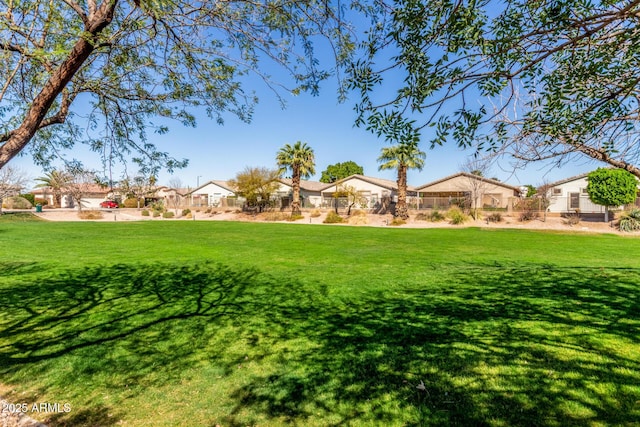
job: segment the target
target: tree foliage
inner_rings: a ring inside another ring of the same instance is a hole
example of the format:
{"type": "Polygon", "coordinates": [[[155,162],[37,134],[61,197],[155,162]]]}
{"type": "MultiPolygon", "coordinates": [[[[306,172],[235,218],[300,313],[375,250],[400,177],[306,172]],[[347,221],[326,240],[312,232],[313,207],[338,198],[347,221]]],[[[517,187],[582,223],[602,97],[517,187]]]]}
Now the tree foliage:
{"type": "Polygon", "coordinates": [[[243,81],[250,72],[258,75],[276,94],[283,90],[317,92],[320,83],[331,71],[320,67],[315,48],[319,42],[328,42],[338,67],[346,61],[353,47],[350,29],[344,19],[343,3],[328,0],[272,1],[222,1],[196,2],[185,0],[22,0],[3,2],[0,17],[0,74],[3,80],[0,86],[0,168],[20,152],[29,151],[38,164],[47,165],[61,149],[72,147],[77,142],[85,143],[110,163],[132,157],[147,174],[162,166],[170,169],[186,165],[186,161],[173,158],[149,142],[148,131],[166,133],[166,118],[192,127],[196,124],[195,109],[205,112],[220,123],[227,112],[247,121],[251,119],[256,96],[244,88],[243,81]],[[291,87],[284,81],[277,82],[264,72],[263,63],[276,63],[291,77],[291,87]]]}
{"type": "Polygon", "coordinates": [[[330,165],[323,171],[321,175],[320,182],[326,183],[330,183],[335,182],[352,175],[358,174],[362,175],[364,172],[363,167],[359,165],[353,161],[347,161],[330,165]]]}
{"type": "MultiPolygon", "coordinates": [[[[354,186],[342,184],[337,187],[334,193],[334,198],[339,199],[341,198],[345,200],[347,205],[347,215],[351,215],[351,209],[356,205],[364,205],[368,202],[366,197],[363,195],[362,190],[358,189],[354,186]]],[[[336,200],[335,207],[335,212],[338,213],[338,203],[336,200]]]]}
{"type": "Polygon", "coordinates": [[[351,85],[362,97],[357,106],[358,124],[390,139],[397,140],[433,128],[431,148],[453,141],[462,147],[474,147],[479,150],[504,150],[525,162],[553,158],[562,163],[578,153],[629,171],[640,178],[637,160],[640,153],[638,120],[640,116],[640,25],[640,1],[634,0],[621,2],[577,0],[488,0],[480,2],[472,0],[396,0],[388,2],[386,12],[370,30],[363,57],[351,67],[351,85]]]}
{"type": "Polygon", "coordinates": [[[424,166],[425,153],[419,149],[417,141],[410,141],[412,142],[403,143],[382,149],[377,161],[381,163],[378,170],[393,169],[397,169],[398,199],[395,210],[394,217],[406,220],[409,216],[406,200],[407,194],[407,169],[414,169],[422,170],[424,166]]]}
{"type": "Polygon", "coordinates": [[[24,189],[28,180],[26,174],[22,171],[16,168],[9,166],[0,168],[0,215],[2,212],[2,207],[3,199],[9,197],[19,195],[24,189]]]}
{"type": "Polygon", "coordinates": [[[234,189],[237,195],[245,198],[249,207],[259,207],[260,209],[269,204],[272,196],[279,189],[279,184],[277,180],[280,174],[277,169],[271,169],[263,167],[246,167],[243,171],[238,173],[235,178],[229,181],[229,185],[234,189]]]}
{"type": "Polygon", "coordinates": [[[588,181],[587,190],[590,200],[594,203],[605,206],[619,206],[635,202],[638,192],[638,180],[631,174],[625,170],[600,168],[588,174],[588,181]]]}
{"type": "Polygon", "coordinates": [[[68,171],[60,170],[49,170],[44,176],[36,178],[37,183],[36,188],[41,188],[52,191],[54,206],[59,208],[61,206],[62,194],[67,185],[71,182],[72,178],[68,171]]]}
{"type": "Polygon", "coordinates": [[[309,177],[315,173],[315,157],[313,149],[305,143],[298,141],[294,145],[287,144],[279,150],[276,157],[276,161],[280,169],[280,174],[287,171],[291,172],[293,198],[292,203],[292,215],[300,215],[301,211],[300,204],[300,179],[309,177]]]}

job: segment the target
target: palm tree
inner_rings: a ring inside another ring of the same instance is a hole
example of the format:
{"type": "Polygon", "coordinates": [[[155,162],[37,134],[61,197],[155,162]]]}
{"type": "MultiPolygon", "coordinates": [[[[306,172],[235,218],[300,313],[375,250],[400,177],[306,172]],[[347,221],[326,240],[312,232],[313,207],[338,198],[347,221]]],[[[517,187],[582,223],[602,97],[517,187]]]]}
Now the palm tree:
{"type": "Polygon", "coordinates": [[[35,186],[38,188],[49,188],[53,194],[54,198],[54,207],[61,207],[62,194],[65,189],[71,182],[71,176],[64,171],[52,170],[42,177],[36,178],[40,183],[35,186]]]}
{"type": "Polygon", "coordinates": [[[279,150],[276,157],[276,161],[282,173],[289,169],[292,173],[292,188],[293,192],[292,209],[292,215],[301,215],[300,198],[300,182],[301,178],[307,178],[315,173],[314,150],[305,143],[298,141],[292,146],[287,144],[279,150]]]}
{"type": "Polygon", "coordinates": [[[409,219],[408,209],[406,201],[407,195],[407,169],[414,169],[422,170],[424,166],[425,153],[419,149],[417,143],[414,142],[410,143],[401,143],[397,145],[383,148],[380,155],[377,160],[383,163],[379,166],[379,170],[392,169],[397,169],[398,200],[395,210],[394,217],[404,219],[409,219]]]}

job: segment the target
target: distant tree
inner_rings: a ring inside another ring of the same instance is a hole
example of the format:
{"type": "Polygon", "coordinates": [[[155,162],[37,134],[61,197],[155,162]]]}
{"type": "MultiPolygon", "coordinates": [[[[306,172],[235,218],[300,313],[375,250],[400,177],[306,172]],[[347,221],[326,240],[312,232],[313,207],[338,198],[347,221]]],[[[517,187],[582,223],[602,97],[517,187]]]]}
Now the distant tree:
{"type": "Polygon", "coordinates": [[[471,216],[477,221],[479,214],[479,208],[478,203],[483,197],[489,185],[487,180],[483,179],[488,173],[492,159],[490,157],[486,158],[474,157],[468,159],[461,167],[462,171],[468,173],[473,176],[467,176],[465,189],[469,192],[471,199],[471,216]]]}
{"type": "Polygon", "coordinates": [[[247,206],[257,208],[261,212],[271,201],[271,197],[279,189],[279,184],[277,181],[280,175],[279,170],[262,167],[246,167],[243,171],[238,173],[235,178],[229,181],[229,185],[233,188],[238,195],[246,199],[247,206]]]}
{"type": "Polygon", "coordinates": [[[142,174],[134,177],[133,178],[127,177],[121,181],[120,185],[122,190],[128,198],[135,198],[137,202],[137,208],[141,209],[141,200],[144,201],[146,197],[151,196],[155,191],[156,178],[152,175],[148,176],[142,174]]]}
{"type": "Polygon", "coordinates": [[[21,191],[25,188],[27,182],[27,178],[25,173],[18,169],[10,166],[6,166],[0,169],[0,214],[2,214],[2,207],[3,199],[9,197],[19,195],[21,191]]]}
{"type": "MultiPolygon", "coordinates": [[[[276,94],[283,90],[295,93],[303,91],[317,92],[321,81],[331,74],[328,70],[344,65],[354,47],[352,32],[344,15],[346,7],[340,2],[308,0],[289,1],[89,0],[69,0],[49,2],[23,0],[3,2],[0,17],[0,100],[2,107],[0,118],[0,167],[32,144],[34,161],[44,164],[62,148],[69,148],[76,142],[85,143],[109,161],[122,159],[131,152],[145,170],[160,165],[169,168],[184,166],[185,161],[173,159],[147,141],[146,132],[152,125],[151,117],[168,118],[188,126],[195,125],[194,109],[203,107],[210,117],[222,123],[225,112],[231,112],[247,122],[251,119],[256,98],[241,84],[247,74],[253,72],[276,94]],[[333,55],[331,63],[321,67],[315,48],[324,41],[333,55]],[[278,66],[288,81],[273,82],[265,72],[264,63],[278,66]]],[[[154,130],[167,132],[166,125],[159,125],[154,130]]]]}
{"type": "Polygon", "coordinates": [[[536,187],[530,184],[527,184],[523,187],[526,187],[526,193],[525,197],[529,198],[534,196],[538,193],[538,189],[536,189],[536,187]]]}
{"type": "MultiPolygon", "coordinates": [[[[365,204],[368,200],[362,195],[362,191],[353,186],[347,185],[339,185],[336,190],[333,197],[337,199],[342,198],[346,199],[347,203],[347,215],[350,215],[352,207],[357,204],[365,204]]],[[[338,204],[336,200],[335,208],[335,212],[338,213],[338,204]]]]}
{"type": "Polygon", "coordinates": [[[417,141],[412,141],[392,146],[383,148],[377,160],[382,163],[379,167],[379,170],[392,169],[397,169],[398,200],[395,210],[394,217],[405,220],[409,218],[407,203],[407,169],[414,169],[422,170],[424,166],[425,153],[419,149],[417,141]]]}
{"type": "Polygon", "coordinates": [[[622,169],[612,169],[598,168],[587,176],[588,181],[587,190],[590,200],[594,203],[605,206],[605,221],[608,221],[608,215],[609,207],[614,206],[619,206],[635,202],[638,192],[638,180],[630,173],[622,169]]]}
{"type": "Polygon", "coordinates": [[[71,177],[67,171],[61,170],[51,170],[42,177],[35,178],[38,183],[35,188],[41,188],[51,190],[54,200],[54,207],[58,208],[61,207],[62,195],[63,191],[71,180],[71,177]]]}
{"type": "Polygon", "coordinates": [[[330,165],[323,171],[321,175],[320,182],[326,183],[330,183],[335,182],[352,175],[358,174],[363,175],[364,173],[363,167],[352,161],[348,161],[346,162],[338,163],[330,165]]]}
{"type": "Polygon", "coordinates": [[[280,172],[283,173],[288,170],[291,171],[292,187],[293,192],[292,209],[292,215],[301,215],[300,196],[300,184],[301,178],[307,178],[315,173],[315,159],[313,149],[305,143],[298,141],[292,145],[287,144],[278,151],[276,158],[277,165],[280,167],[280,172]]]}
{"type": "Polygon", "coordinates": [[[98,180],[95,172],[84,169],[80,167],[72,167],[66,172],[70,178],[64,188],[71,198],[76,206],[78,211],[81,212],[83,208],[83,199],[92,189],[98,182],[98,180]]]}
{"type": "Polygon", "coordinates": [[[168,181],[168,187],[178,190],[182,188],[183,187],[183,183],[181,179],[179,177],[175,176],[168,181]]]}

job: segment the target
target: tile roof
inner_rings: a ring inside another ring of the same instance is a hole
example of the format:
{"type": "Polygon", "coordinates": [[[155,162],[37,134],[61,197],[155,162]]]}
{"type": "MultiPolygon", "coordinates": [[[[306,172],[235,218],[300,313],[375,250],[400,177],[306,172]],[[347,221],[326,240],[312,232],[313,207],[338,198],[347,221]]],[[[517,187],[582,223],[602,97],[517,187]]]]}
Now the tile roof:
{"type": "Polygon", "coordinates": [[[457,177],[462,176],[473,179],[476,179],[481,181],[499,186],[517,191],[521,191],[519,187],[515,187],[497,180],[480,176],[465,172],[458,172],[460,173],[453,174],[417,187],[416,188],[418,191],[423,189],[423,188],[438,184],[457,177]]]}

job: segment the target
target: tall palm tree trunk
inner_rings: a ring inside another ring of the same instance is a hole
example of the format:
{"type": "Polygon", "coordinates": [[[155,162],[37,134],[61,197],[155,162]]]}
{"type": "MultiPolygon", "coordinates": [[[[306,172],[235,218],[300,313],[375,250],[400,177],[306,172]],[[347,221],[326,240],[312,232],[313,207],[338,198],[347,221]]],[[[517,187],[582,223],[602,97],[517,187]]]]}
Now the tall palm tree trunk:
{"type": "Polygon", "coordinates": [[[300,196],[300,180],[301,180],[299,168],[294,168],[292,179],[292,189],[293,193],[292,208],[292,215],[296,216],[297,215],[301,215],[300,196]]]}
{"type": "Polygon", "coordinates": [[[398,177],[397,181],[398,187],[398,200],[395,209],[394,217],[399,218],[405,220],[409,218],[407,203],[407,166],[401,163],[398,167],[398,177]]]}

